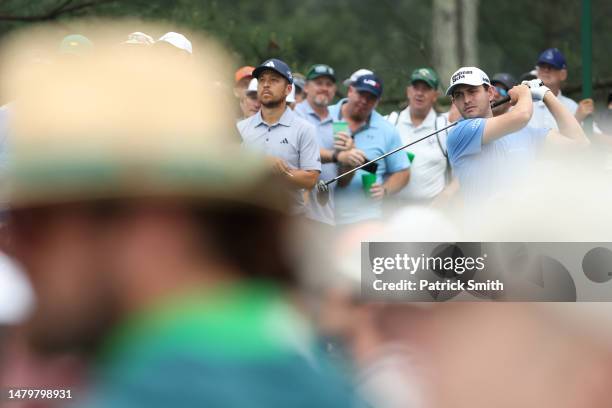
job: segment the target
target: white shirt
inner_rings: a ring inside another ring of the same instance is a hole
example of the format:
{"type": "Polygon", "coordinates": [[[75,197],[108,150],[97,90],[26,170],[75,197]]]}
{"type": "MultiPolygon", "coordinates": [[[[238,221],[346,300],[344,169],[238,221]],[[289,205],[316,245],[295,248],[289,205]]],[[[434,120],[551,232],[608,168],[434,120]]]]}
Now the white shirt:
{"type": "MultiPolygon", "coordinates": [[[[409,184],[396,196],[408,200],[421,200],[433,198],[444,189],[446,182],[445,178],[446,174],[447,160],[444,154],[446,150],[446,140],[447,132],[440,132],[439,136],[440,144],[436,135],[430,137],[409,147],[406,151],[412,152],[415,156],[411,166],[411,174],[409,184]]],[[[408,107],[399,114],[396,126],[402,140],[402,144],[410,143],[436,131],[436,113],[432,108],[421,124],[416,127],[412,122],[408,107]]],[[[447,122],[442,118],[438,122],[441,129],[447,122]]]]}
{"type": "MultiPolygon", "coordinates": [[[[533,103],[533,114],[528,126],[536,128],[554,129],[558,130],[557,124],[553,116],[545,105],[543,101],[539,101],[533,103]]],[[[562,95],[561,90],[557,98],[574,116],[578,106],[575,101],[562,95]]]]}

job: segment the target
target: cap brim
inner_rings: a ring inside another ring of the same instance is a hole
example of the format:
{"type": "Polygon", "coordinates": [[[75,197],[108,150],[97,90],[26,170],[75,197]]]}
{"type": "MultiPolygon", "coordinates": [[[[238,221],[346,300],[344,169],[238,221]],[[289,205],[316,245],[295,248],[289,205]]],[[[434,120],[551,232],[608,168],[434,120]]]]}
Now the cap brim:
{"type": "Polygon", "coordinates": [[[359,92],[367,92],[377,97],[378,99],[382,94],[383,93],[378,93],[372,90],[372,88],[367,87],[363,87],[353,86],[354,89],[359,92]]]}
{"type": "Polygon", "coordinates": [[[255,69],[252,74],[252,77],[258,79],[261,74],[265,71],[268,70],[273,71],[277,73],[287,80],[290,84],[294,84],[293,83],[292,79],[288,78],[283,72],[275,68],[267,66],[260,66],[255,69]]]}
{"type": "Polygon", "coordinates": [[[330,74],[325,73],[323,74],[314,74],[310,76],[307,80],[313,80],[322,77],[329,77],[335,84],[337,81],[336,77],[330,74]]]}
{"type": "Polygon", "coordinates": [[[436,84],[432,83],[432,81],[423,77],[413,77],[410,82],[412,84],[414,84],[416,82],[423,82],[433,89],[437,89],[437,88],[436,84]]]}
{"type": "Polygon", "coordinates": [[[470,82],[467,81],[463,82],[459,82],[454,84],[447,89],[446,94],[447,96],[451,96],[451,93],[454,88],[460,85],[476,86],[485,85],[490,85],[486,82],[484,81],[470,82]]]}

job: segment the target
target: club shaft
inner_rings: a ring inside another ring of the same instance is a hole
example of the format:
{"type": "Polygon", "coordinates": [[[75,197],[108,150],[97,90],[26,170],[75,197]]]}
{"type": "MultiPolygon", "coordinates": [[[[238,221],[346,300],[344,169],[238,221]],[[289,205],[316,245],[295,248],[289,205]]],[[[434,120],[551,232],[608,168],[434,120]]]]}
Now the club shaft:
{"type": "MultiPolygon", "coordinates": [[[[385,158],[390,155],[398,152],[427,138],[435,135],[439,133],[447,130],[456,125],[459,122],[454,122],[449,125],[423,137],[415,141],[400,147],[389,152],[381,156],[371,160],[365,163],[346,172],[341,174],[336,177],[325,182],[325,186],[335,182],[341,178],[353,173],[375,162],[385,158]]],[[[508,95],[500,100],[495,102],[491,104],[491,107],[494,108],[505,103],[509,102],[511,99],[508,95]]]]}

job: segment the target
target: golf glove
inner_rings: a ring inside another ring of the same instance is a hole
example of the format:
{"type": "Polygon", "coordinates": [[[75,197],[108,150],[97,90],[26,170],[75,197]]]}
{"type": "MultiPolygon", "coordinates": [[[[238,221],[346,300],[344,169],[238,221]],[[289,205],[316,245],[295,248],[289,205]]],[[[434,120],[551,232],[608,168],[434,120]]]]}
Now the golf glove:
{"type": "Polygon", "coordinates": [[[544,85],[540,79],[534,79],[529,81],[523,81],[522,84],[528,86],[530,90],[533,101],[542,101],[545,95],[550,89],[544,85]]]}

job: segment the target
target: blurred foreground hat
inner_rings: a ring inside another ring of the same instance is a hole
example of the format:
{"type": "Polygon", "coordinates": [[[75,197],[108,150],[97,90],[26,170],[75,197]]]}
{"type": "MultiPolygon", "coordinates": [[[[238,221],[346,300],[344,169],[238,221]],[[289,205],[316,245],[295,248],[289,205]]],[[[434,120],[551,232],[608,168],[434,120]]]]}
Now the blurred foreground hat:
{"type": "Polygon", "coordinates": [[[174,32],[168,32],[159,38],[158,42],[166,42],[181,50],[193,55],[193,50],[191,41],[189,40],[182,34],[174,32]]]}
{"type": "Polygon", "coordinates": [[[144,45],[148,46],[152,45],[156,42],[155,41],[152,37],[147,34],[140,32],[134,32],[130,34],[129,34],[127,40],[123,42],[123,44],[134,45],[144,45]]]}
{"type": "Polygon", "coordinates": [[[1,91],[15,101],[12,106],[11,153],[5,174],[7,182],[1,184],[2,200],[14,208],[102,199],[162,197],[202,202],[212,199],[229,200],[282,209],[286,202],[263,159],[241,149],[236,141],[231,94],[210,83],[217,73],[229,71],[228,59],[218,47],[202,43],[202,54],[207,58],[170,59],[156,53],[132,55],[128,54],[118,59],[112,49],[99,51],[92,58],[59,60],[53,65],[23,64],[19,57],[9,57],[33,43],[31,37],[15,42],[0,59],[3,64],[0,79],[1,91]]]}
{"type": "Polygon", "coordinates": [[[60,54],[84,55],[90,53],[93,49],[93,43],[86,37],[82,35],[78,34],[72,34],[64,37],[60,44],[60,54]]]}

